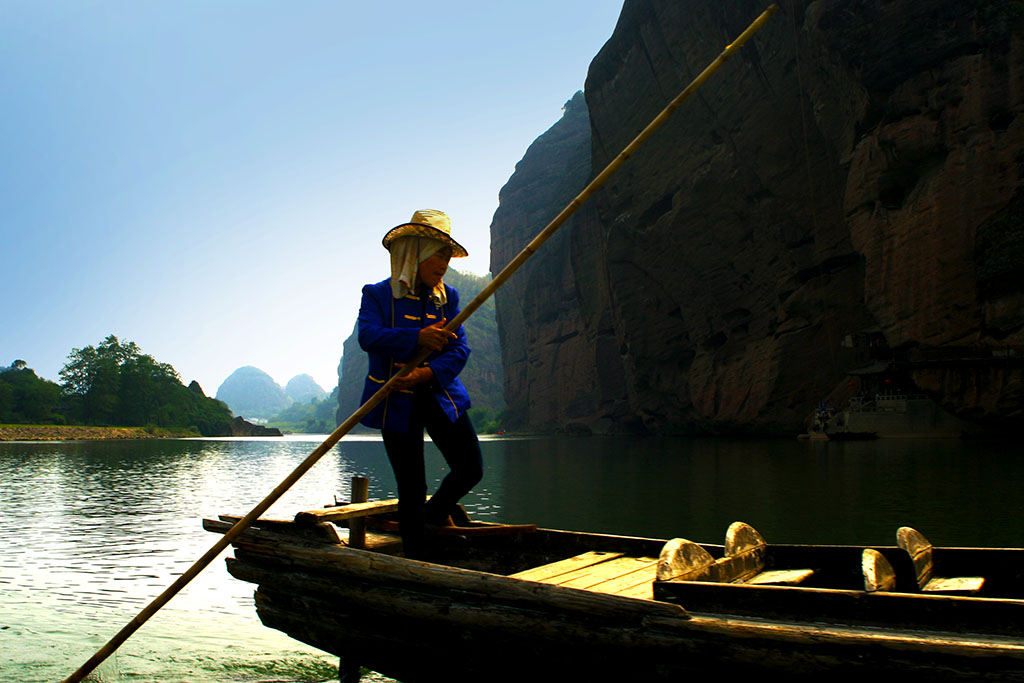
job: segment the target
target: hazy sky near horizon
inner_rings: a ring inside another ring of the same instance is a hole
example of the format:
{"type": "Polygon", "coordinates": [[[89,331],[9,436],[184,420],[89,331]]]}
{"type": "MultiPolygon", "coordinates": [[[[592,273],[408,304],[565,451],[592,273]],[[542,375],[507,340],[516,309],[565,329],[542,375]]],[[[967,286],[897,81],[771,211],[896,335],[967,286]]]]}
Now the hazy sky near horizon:
{"type": "Polygon", "coordinates": [[[331,391],[343,343],[354,327],[362,285],[388,276],[387,254],[379,239],[421,207],[449,212],[455,236],[472,255],[452,262],[459,271],[489,272],[489,227],[500,189],[531,142],[559,119],[562,105],[583,86],[589,63],[613,31],[622,0],[528,0],[516,3],[217,0],[0,0],[0,282],[4,295],[0,366],[21,358],[40,375],[54,381],[72,349],[97,344],[110,334],[136,342],[144,352],[177,368],[185,384],[196,378],[211,397],[230,372],[243,365],[259,366],[281,384],[304,372],[331,391]]]}

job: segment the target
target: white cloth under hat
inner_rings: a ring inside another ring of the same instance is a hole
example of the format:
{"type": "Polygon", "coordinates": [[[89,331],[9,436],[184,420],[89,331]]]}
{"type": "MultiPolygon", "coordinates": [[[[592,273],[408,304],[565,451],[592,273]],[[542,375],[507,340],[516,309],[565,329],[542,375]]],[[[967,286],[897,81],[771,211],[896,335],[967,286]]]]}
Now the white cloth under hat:
{"type": "MultiPolygon", "coordinates": [[[[391,240],[389,246],[391,261],[391,287],[394,298],[399,299],[403,298],[419,286],[419,265],[439,251],[452,245],[443,241],[431,238],[408,235],[391,240]]],[[[428,295],[437,307],[447,303],[446,291],[442,278],[428,295]]]]}

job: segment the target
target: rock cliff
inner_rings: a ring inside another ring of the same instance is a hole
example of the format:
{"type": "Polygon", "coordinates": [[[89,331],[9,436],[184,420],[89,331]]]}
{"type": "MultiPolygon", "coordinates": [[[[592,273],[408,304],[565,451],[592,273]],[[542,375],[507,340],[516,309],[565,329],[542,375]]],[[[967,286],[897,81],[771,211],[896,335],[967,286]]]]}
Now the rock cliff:
{"type": "MultiPolygon", "coordinates": [[[[846,373],[869,361],[869,350],[852,343],[867,331],[897,352],[947,347],[1017,348],[1024,343],[1024,234],[1020,221],[1024,199],[1024,51],[1021,4],[1004,0],[967,3],[950,0],[792,0],[668,122],[498,296],[509,411],[519,428],[615,431],[793,433],[820,399],[847,394],[846,373]]],[[[627,0],[614,33],[590,66],[583,103],[574,98],[560,122],[535,142],[504,189],[492,225],[492,271],[496,271],[764,8],[757,2],[627,0]]],[[[930,364],[913,374],[919,385],[958,414],[1002,424],[1022,414],[1021,363],[1010,362],[972,371],[970,363],[930,364]]]]}
{"type": "Polygon", "coordinates": [[[235,417],[230,424],[230,436],[241,436],[245,437],[254,436],[260,437],[267,436],[283,436],[282,432],[276,428],[253,424],[240,417],[235,417]]]}
{"type": "MultiPolygon", "coordinates": [[[[606,292],[596,254],[590,254],[586,244],[577,244],[592,219],[593,207],[581,209],[495,296],[510,427],[546,430],[565,425],[581,425],[589,428],[592,417],[606,411],[605,404],[621,398],[618,385],[612,388],[611,397],[600,391],[600,376],[610,376],[620,362],[610,327],[600,319],[607,310],[600,296],[595,299],[592,294],[606,292]],[[585,303],[592,302],[599,312],[588,315],[585,303]]],[[[491,227],[491,272],[498,273],[584,187],[590,176],[590,122],[582,91],[564,105],[562,118],[532,144],[499,194],[499,203],[491,227]]]]}

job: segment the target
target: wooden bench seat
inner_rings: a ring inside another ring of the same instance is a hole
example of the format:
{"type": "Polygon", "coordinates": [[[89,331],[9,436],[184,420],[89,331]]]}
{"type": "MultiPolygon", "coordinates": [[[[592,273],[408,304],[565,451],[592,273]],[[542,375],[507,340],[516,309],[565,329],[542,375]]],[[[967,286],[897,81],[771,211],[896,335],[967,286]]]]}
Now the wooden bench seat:
{"type": "Polygon", "coordinates": [[[864,549],[862,553],[862,573],[864,580],[864,587],[866,592],[890,592],[894,590],[896,581],[895,573],[889,561],[879,551],[872,549],[864,549]]]}
{"type": "Polygon", "coordinates": [[[706,581],[722,583],[744,583],[758,585],[800,585],[815,573],[813,569],[792,569],[764,570],[768,547],[762,536],[750,526],[742,522],[734,522],[727,531],[724,557],[716,560],[713,556],[696,543],[680,538],[672,539],[663,548],[658,561],[657,581],[706,581]]]}
{"type": "MultiPolygon", "coordinates": [[[[910,556],[914,569],[917,588],[920,592],[954,595],[973,595],[981,591],[985,581],[985,577],[936,577],[933,559],[933,546],[921,533],[910,527],[901,527],[897,532],[897,545],[910,556]]],[[[880,552],[872,549],[865,549],[862,554],[862,568],[865,590],[869,592],[895,591],[896,577],[892,566],[880,552]]]]}
{"type": "Polygon", "coordinates": [[[301,512],[297,513],[294,522],[301,524],[311,524],[327,522],[337,522],[377,515],[392,513],[396,513],[398,509],[398,499],[389,499],[385,500],[351,503],[301,512]]]}
{"type": "Polygon", "coordinates": [[[920,591],[930,593],[969,595],[978,593],[984,585],[985,579],[977,576],[969,577],[952,577],[944,578],[934,576],[935,570],[933,559],[933,546],[921,533],[911,527],[900,527],[897,532],[897,545],[910,555],[915,570],[918,587],[920,591]]]}
{"type": "Polygon", "coordinates": [[[591,551],[579,555],[537,567],[532,568],[510,575],[513,578],[528,580],[603,593],[646,599],[653,599],[652,583],[656,574],[657,559],[652,557],[633,557],[613,552],[591,551]]]}

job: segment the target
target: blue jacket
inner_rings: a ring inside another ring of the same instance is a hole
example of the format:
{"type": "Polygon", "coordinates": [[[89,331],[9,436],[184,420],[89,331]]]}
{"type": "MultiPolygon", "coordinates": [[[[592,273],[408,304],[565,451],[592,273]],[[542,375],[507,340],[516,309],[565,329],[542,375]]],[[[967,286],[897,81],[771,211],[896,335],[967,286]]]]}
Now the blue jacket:
{"type": "MultiPolygon", "coordinates": [[[[369,367],[362,399],[363,404],[397,371],[394,363],[404,363],[416,353],[419,329],[436,323],[443,318],[451,321],[459,312],[459,298],[456,289],[445,285],[448,300],[445,306],[437,307],[429,299],[410,294],[399,300],[394,299],[389,278],[381,282],[364,286],[358,320],[358,338],[361,348],[369,354],[369,367]]],[[[471,407],[468,393],[458,377],[471,353],[466,341],[464,327],[460,326],[456,331],[457,337],[448,343],[442,351],[433,353],[423,362],[433,370],[435,379],[419,391],[429,390],[451,421],[455,421],[471,407]]],[[[413,402],[413,390],[401,390],[392,392],[361,421],[365,426],[399,432],[408,432],[413,402]]]]}

